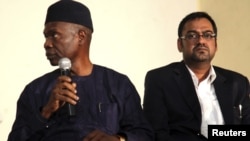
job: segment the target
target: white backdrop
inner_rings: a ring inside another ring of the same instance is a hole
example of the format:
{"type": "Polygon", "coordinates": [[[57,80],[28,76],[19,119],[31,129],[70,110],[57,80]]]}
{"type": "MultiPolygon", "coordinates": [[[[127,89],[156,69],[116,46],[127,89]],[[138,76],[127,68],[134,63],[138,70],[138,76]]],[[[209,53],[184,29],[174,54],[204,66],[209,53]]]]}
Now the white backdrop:
{"type": "MultiPolygon", "coordinates": [[[[144,79],[146,72],[153,68],[165,65],[173,61],[180,61],[181,55],[177,50],[176,44],[177,34],[177,29],[180,19],[188,13],[197,9],[197,0],[102,0],[80,0],[85,3],[91,11],[94,28],[93,37],[91,47],[91,59],[93,63],[103,65],[114,69],[129,76],[129,77],[136,87],[143,100],[144,79]]],[[[1,45],[0,50],[1,54],[0,59],[1,68],[0,70],[1,76],[0,113],[0,141],[6,141],[13,122],[15,117],[16,107],[16,102],[25,85],[35,78],[49,71],[55,69],[55,67],[51,67],[45,56],[43,45],[44,39],[43,35],[44,21],[47,7],[56,0],[39,1],[29,0],[0,0],[0,18],[1,16],[0,37],[1,45]]]]}

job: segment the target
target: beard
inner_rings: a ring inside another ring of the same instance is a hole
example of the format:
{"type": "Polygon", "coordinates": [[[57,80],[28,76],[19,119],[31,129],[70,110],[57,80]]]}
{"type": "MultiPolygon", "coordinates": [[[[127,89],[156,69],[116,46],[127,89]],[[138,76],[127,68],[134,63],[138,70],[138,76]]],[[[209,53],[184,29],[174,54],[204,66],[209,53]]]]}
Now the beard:
{"type": "Polygon", "coordinates": [[[209,48],[203,45],[198,45],[193,48],[193,52],[191,56],[191,59],[196,62],[206,62],[211,61],[212,58],[211,57],[209,48]]]}

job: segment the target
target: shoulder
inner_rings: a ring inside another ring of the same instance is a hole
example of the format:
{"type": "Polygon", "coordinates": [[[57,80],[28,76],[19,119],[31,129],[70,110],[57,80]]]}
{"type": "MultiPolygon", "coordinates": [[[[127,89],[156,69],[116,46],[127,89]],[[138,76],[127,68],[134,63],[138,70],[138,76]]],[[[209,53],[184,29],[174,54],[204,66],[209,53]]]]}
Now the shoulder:
{"type": "Polygon", "coordinates": [[[175,68],[180,66],[181,64],[181,62],[175,62],[159,67],[149,70],[148,72],[159,72],[169,70],[175,69],[175,68]]]}
{"type": "Polygon", "coordinates": [[[167,74],[171,75],[172,73],[176,73],[180,72],[181,68],[182,70],[185,65],[183,62],[173,62],[169,64],[167,64],[167,65],[152,69],[147,72],[147,75],[152,75],[161,76],[162,74],[169,75],[167,74]]]}
{"type": "Polygon", "coordinates": [[[120,72],[118,72],[118,71],[108,67],[100,65],[96,65],[95,63],[94,67],[95,65],[95,71],[99,73],[110,75],[118,76],[122,77],[126,77],[126,75],[120,72]]]}
{"type": "Polygon", "coordinates": [[[105,66],[97,65],[95,63],[95,73],[99,75],[99,77],[102,77],[108,79],[110,81],[118,81],[125,80],[129,80],[128,76],[123,73],[119,72],[118,71],[111,68],[105,66]]]}
{"type": "Polygon", "coordinates": [[[244,75],[243,74],[236,71],[230,70],[231,69],[226,69],[221,67],[215,66],[213,66],[216,73],[218,77],[223,77],[227,79],[227,80],[230,79],[236,80],[234,79],[248,81],[248,78],[244,75]]]}
{"type": "Polygon", "coordinates": [[[37,85],[41,86],[49,84],[55,81],[56,79],[60,74],[60,70],[59,69],[55,69],[57,70],[54,70],[50,72],[44,74],[36,78],[29,83],[28,86],[39,86],[37,85]]]}
{"type": "Polygon", "coordinates": [[[109,87],[112,91],[122,91],[126,90],[126,91],[130,89],[131,90],[135,90],[135,87],[131,80],[130,80],[128,76],[113,69],[103,66],[99,65],[95,65],[95,70],[94,70],[96,74],[95,74],[98,78],[98,80],[102,80],[105,87],[109,87]]]}

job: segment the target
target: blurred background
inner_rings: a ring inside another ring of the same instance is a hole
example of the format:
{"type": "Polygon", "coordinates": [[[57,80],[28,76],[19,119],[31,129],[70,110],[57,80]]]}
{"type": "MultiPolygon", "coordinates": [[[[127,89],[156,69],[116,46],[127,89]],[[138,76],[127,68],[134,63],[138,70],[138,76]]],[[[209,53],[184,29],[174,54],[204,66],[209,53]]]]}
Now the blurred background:
{"type": "MultiPolygon", "coordinates": [[[[182,18],[191,12],[200,10],[206,11],[213,17],[217,24],[218,28],[218,50],[213,62],[213,64],[233,70],[237,71],[250,78],[250,67],[248,63],[250,59],[250,46],[249,42],[250,24],[250,1],[248,0],[160,0],[107,0],[103,1],[99,0],[78,0],[88,6],[91,11],[94,29],[90,53],[92,62],[109,67],[127,75],[135,85],[142,99],[143,99],[144,83],[144,78],[148,70],[165,65],[174,61],[181,61],[182,56],[177,49],[177,28],[179,23],[182,18]]],[[[51,67],[45,56],[45,52],[43,46],[44,40],[43,33],[44,23],[47,7],[57,0],[38,1],[30,0],[0,0],[0,15],[1,19],[0,34],[1,51],[0,60],[1,66],[0,73],[3,74],[1,78],[0,111],[0,141],[6,141],[9,132],[15,118],[16,106],[16,102],[25,85],[34,79],[47,72],[57,69],[57,67],[51,67]]]]}

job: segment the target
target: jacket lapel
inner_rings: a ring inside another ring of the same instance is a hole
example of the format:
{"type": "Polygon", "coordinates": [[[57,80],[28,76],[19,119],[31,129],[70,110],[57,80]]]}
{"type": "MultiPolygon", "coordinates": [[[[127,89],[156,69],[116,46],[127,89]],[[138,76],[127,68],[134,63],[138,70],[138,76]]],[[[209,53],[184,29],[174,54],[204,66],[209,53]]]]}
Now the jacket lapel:
{"type": "Polygon", "coordinates": [[[215,71],[217,76],[214,82],[214,86],[216,95],[219,103],[220,104],[221,112],[222,112],[225,124],[228,124],[233,123],[234,117],[231,115],[233,115],[233,111],[231,110],[233,107],[232,101],[233,97],[232,92],[233,94],[231,87],[227,82],[226,84],[226,78],[221,74],[217,72],[215,67],[215,71]]]}
{"type": "MultiPolygon", "coordinates": [[[[176,82],[177,82],[179,87],[182,92],[182,96],[183,96],[187,104],[187,105],[200,122],[201,122],[201,109],[200,105],[195,89],[191,76],[183,61],[182,62],[177,65],[176,64],[175,70],[174,68],[176,82]]],[[[227,83],[226,82],[227,78],[217,71],[216,67],[214,67],[216,75],[216,78],[213,84],[214,84],[215,91],[221,110],[225,123],[226,124],[234,123],[233,122],[234,118],[233,115],[234,115],[232,110],[233,106],[232,101],[233,97],[231,85],[227,83]]]]}
{"type": "Polygon", "coordinates": [[[200,122],[201,122],[201,110],[200,105],[196,92],[191,76],[183,61],[179,65],[178,64],[175,70],[174,70],[176,74],[176,82],[177,82],[179,87],[182,92],[183,93],[181,93],[185,100],[187,104],[187,105],[200,122]]]}

